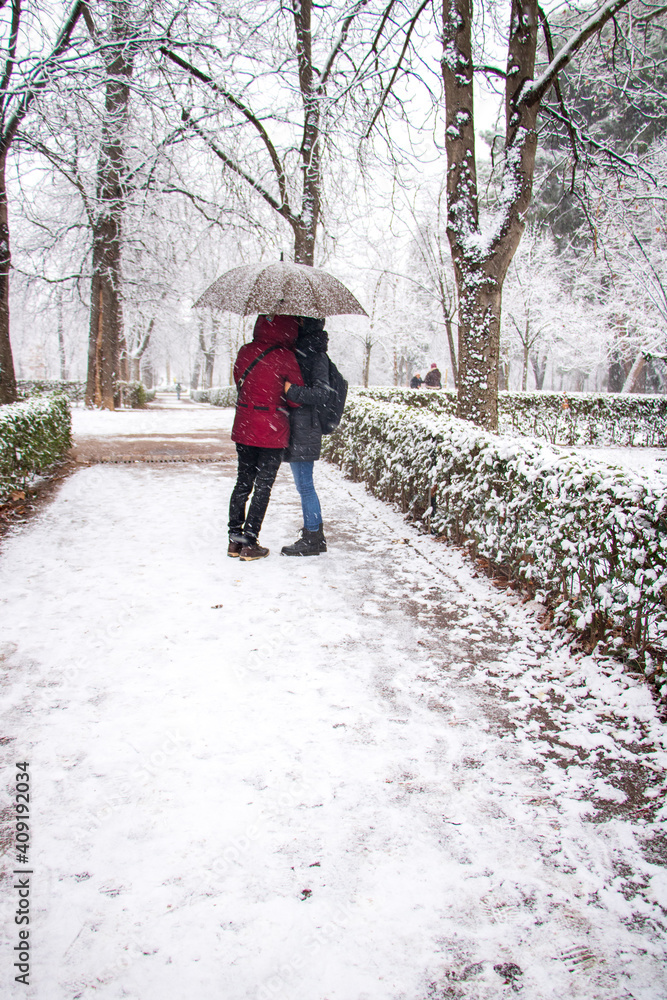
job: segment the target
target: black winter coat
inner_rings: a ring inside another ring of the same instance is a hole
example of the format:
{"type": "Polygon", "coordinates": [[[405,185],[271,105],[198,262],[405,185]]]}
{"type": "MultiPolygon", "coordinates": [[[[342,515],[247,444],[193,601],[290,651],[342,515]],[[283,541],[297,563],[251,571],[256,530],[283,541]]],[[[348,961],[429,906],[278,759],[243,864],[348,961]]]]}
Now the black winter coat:
{"type": "Polygon", "coordinates": [[[290,413],[290,425],[291,429],[289,445],[284,454],[283,461],[294,462],[311,462],[320,458],[322,433],[316,407],[327,400],[330,390],[328,379],[328,359],[326,353],[328,342],[328,336],[325,331],[318,331],[306,336],[300,337],[294,349],[304,381],[304,386],[291,385],[286,397],[290,402],[299,404],[298,409],[292,409],[290,413]]]}

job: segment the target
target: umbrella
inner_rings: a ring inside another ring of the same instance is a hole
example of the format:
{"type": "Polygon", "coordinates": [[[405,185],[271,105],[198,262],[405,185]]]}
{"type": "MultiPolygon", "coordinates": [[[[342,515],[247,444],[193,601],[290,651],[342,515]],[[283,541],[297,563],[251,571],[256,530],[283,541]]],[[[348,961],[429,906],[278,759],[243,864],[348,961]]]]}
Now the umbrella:
{"type": "Polygon", "coordinates": [[[207,306],[244,315],[258,314],[307,316],[314,318],[325,318],[332,315],[349,314],[368,315],[352,294],[337,278],[311,266],[282,262],[245,265],[230,270],[217,279],[198,299],[194,306],[207,306]]]}

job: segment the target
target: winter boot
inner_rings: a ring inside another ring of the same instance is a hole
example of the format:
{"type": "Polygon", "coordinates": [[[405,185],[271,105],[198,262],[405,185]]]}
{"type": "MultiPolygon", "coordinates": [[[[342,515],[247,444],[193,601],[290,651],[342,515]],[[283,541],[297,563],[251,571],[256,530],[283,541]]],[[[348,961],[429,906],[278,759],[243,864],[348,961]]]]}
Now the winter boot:
{"type": "Polygon", "coordinates": [[[253,540],[249,540],[247,544],[242,547],[239,555],[240,561],[252,561],[267,557],[269,554],[269,549],[259,545],[257,539],[253,540]]]}
{"type": "Polygon", "coordinates": [[[239,556],[244,544],[240,542],[230,540],[228,546],[227,555],[234,558],[239,556]]]}
{"type": "Polygon", "coordinates": [[[281,555],[292,556],[308,556],[317,555],[327,551],[326,540],[323,533],[323,525],[321,525],[314,531],[310,531],[304,527],[301,530],[301,537],[292,545],[283,547],[281,551],[281,555]]]}

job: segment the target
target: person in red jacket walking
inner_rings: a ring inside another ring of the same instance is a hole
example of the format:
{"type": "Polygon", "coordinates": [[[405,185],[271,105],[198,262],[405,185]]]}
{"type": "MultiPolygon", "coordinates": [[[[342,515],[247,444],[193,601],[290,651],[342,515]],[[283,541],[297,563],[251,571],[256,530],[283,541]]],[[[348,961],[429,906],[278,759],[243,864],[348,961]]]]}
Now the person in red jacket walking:
{"type": "Polygon", "coordinates": [[[256,321],[252,342],[241,347],[234,366],[234,377],[239,394],[231,437],[236,444],[238,460],[237,480],[230,499],[228,556],[250,561],[268,556],[270,550],[259,545],[258,538],[269,501],[272,487],[290,437],[289,407],[297,405],[286,400],[284,394],[285,381],[302,386],[303,380],[293,349],[298,333],[297,317],[277,315],[271,318],[260,315],[256,321]],[[246,504],[252,492],[252,498],[246,514],[246,504]]]}

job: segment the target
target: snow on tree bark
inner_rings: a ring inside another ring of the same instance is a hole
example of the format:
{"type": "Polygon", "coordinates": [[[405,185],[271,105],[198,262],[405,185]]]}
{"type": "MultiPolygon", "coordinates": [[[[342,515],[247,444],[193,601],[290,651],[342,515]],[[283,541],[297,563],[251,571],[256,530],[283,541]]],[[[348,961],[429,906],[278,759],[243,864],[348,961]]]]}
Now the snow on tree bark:
{"type": "Polygon", "coordinates": [[[115,381],[119,375],[119,355],[122,337],[121,265],[122,220],[124,204],[123,180],[124,164],[124,141],[129,109],[130,88],[129,83],[133,66],[133,56],[129,41],[131,32],[129,0],[120,0],[113,8],[110,29],[110,44],[107,49],[106,64],[107,80],[102,141],[98,160],[97,213],[93,223],[93,250],[86,405],[114,410],[115,381]]]}
{"type": "Polygon", "coordinates": [[[541,102],[561,71],[585,42],[630,0],[610,0],[584,22],[554,57],[537,81],[533,81],[539,22],[537,0],[512,0],[507,62],[505,77],[505,138],[500,199],[497,210],[484,230],[480,225],[475,156],[475,130],[473,98],[472,0],[444,0],[442,71],[445,91],[448,216],[448,232],[459,294],[459,358],[458,415],[488,429],[497,430],[498,418],[497,406],[501,304],[504,279],[523,232],[531,199],[537,140],[536,124],[541,102]]]}
{"type": "Polygon", "coordinates": [[[7,151],[0,155],[0,405],[15,402],[17,398],[14,364],[10,338],[9,297],[9,283],[11,264],[11,258],[9,240],[8,209],[5,179],[7,151]]]}

